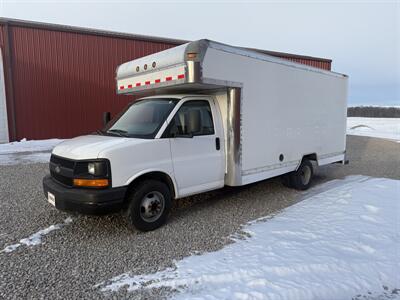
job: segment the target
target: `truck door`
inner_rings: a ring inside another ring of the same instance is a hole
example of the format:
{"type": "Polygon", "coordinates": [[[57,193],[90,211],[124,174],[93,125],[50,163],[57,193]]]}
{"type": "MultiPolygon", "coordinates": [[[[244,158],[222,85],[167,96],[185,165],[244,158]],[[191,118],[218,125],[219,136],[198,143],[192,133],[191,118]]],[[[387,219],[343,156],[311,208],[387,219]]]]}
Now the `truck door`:
{"type": "Polygon", "coordinates": [[[181,196],[213,189],[224,186],[224,177],[225,163],[222,139],[223,134],[220,122],[213,100],[194,99],[184,102],[180,107],[171,121],[168,129],[169,133],[172,158],[175,177],[179,190],[181,196]]]}

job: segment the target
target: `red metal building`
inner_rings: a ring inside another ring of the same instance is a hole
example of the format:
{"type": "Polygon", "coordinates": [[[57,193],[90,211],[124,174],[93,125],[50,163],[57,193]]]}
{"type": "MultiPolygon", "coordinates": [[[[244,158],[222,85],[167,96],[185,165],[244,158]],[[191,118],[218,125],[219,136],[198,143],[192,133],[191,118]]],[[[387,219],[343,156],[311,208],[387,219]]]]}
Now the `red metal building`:
{"type": "MultiPolygon", "coordinates": [[[[87,29],[74,27],[0,18],[0,45],[4,78],[0,83],[4,80],[5,92],[5,105],[1,106],[1,87],[0,91],[0,128],[1,126],[1,109],[6,116],[4,124],[8,124],[8,136],[10,141],[25,139],[67,138],[91,132],[101,127],[102,112],[109,111],[114,115],[133,99],[115,94],[115,71],[118,64],[184,43],[187,41],[87,29]]],[[[254,49],[260,52],[320,68],[330,70],[332,60],[305,56],[254,49]]]]}

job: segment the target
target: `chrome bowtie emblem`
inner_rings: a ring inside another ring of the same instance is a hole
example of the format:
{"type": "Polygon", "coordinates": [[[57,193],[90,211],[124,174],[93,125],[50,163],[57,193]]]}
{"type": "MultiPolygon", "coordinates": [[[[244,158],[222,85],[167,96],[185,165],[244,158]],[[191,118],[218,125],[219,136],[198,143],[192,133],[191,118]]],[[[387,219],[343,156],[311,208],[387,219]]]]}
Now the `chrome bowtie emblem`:
{"type": "Polygon", "coordinates": [[[60,166],[57,165],[55,168],[55,172],[58,173],[60,173],[61,169],[60,170],[60,166]]]}

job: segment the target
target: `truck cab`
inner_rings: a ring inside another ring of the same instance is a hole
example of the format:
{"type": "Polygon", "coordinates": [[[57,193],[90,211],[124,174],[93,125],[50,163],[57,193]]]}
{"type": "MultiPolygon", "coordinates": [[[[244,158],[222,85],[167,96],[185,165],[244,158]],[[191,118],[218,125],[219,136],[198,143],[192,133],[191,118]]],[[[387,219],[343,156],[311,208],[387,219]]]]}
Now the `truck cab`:
{"type": "Polygon", "coordinates": [[[106,125],[104,129],[93,134],[72,139],[62,143],[53,149],[50,164],[50,174],[44,180],[45,193],[57,208],[63,210],[72,210],[84,213],[107,213],[120,210],[130,204],[131,222],[135,227],[144,230],[151,230],[163,223],[173,199],[223,187],[225,171],[224,136],[221,115],[213,96],[203,95],[162,95],[139,99],[130,104],[122,114],[106,125]]]}

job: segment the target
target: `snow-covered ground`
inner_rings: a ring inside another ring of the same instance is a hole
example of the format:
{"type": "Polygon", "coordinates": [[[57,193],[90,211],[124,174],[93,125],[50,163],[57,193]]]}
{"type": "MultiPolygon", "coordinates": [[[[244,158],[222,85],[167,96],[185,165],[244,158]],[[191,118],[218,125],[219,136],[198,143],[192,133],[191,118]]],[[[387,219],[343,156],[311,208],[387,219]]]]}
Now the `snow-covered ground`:
{"type": "Polygon", "coordinates": [[[353,299],[400,299],[400,227],[400,181],[396,180],[358,176],[352,176],[345,179],[327,183],[307,199],[286,209],[272,218],[261,219],[244,226],[243,231],[251,236],[247,238],[234,238],[235,242],[218,251],[189,257],[175,263],[175,267],[154,274],[136,275],[125,273],[97,285],[105,293],[111,293],[124,287],[130,291],[164,287],[177,290],[176,299],[353,299]]]}
{"type": "Polygon", "coordinates": [[[347,134],[352,135],[368,136],[393,140],[400,141],[400,118],[374,118],[352,117],[347,117],[347,134]]]}
{"type": "Polygon", "coordinates": [[[60,139],[36,140],[28,141],[24,139],[18,142],[13,142],[4,144],[0,144],[0,165],[16,164],[27,163],[44,162],[48,162],[50,157],[50,153],[53,148],[58,144],[64,140],[60,139]]]}

